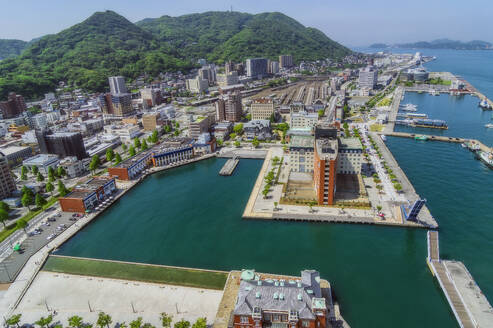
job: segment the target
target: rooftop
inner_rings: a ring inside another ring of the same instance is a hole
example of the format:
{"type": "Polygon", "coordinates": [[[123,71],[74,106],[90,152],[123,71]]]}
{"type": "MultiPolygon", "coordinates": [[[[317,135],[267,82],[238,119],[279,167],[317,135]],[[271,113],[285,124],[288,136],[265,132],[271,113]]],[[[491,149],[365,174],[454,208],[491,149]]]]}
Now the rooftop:
{"type": "Polygon", "coordinates": [[[321,159],[330,160],[334,160],[337,158],[338,150],[338,143],[337,139],[329,138],[321,138],[316,140],[316,145],[317,145],[316,149],[318,154],[321,159]]]}
{"type": "Polygon", "coordinates": [[[339,141],[339,147],[343,149],[362,149],[362,147],[361,143],[358,138],[340,138],[339,141]]]}
{"type": "Polygon", "coordinates": [[[290,139],[290,147],[303,148],[309,148],[313,149],[314,147],[314,138],[315,137],[311,136],[293,135],[290,139]]]}
{"type": "Polygon", "coordinates": [[[10,147],[0,148],[0,153],[6,156],[22,151],[26,149],[30,149],[30,147],[28,146],[23,146],[25,147],[19,146],[8,146],[10,147]]]}
{"type": "Polygon", "coordinates": [[[23,162],[24,165],[43,165],[48,164],[57,160],[58,160],[58,156],[57,155],[47,154],[39,154],[32,157],[25,159],[23,162]]]}

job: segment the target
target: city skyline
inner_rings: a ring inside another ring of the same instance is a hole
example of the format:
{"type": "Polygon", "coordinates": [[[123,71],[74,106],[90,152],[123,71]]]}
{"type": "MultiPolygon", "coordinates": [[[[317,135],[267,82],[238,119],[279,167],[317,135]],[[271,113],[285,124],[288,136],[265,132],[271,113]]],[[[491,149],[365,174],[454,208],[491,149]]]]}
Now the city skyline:
{"type": "Polygon", "coordinates": [[[299,21],[304,25],[320,29],[330,38],[347,46],[364,46],[374,43],[400,43],[420,41],[429,41],[441,38],[447,38],[464,41],[476,40],[493,41],[489,32],[493,24],[487,17],[493,8],[492,4],[482,0],[474,1],[474,5],[454,1],[431,3],[420,0],[409,3],[400,3],[398,8],[387,0],[378,0],[369,4],[358,0],[351,3],[328,3],[316,0],[300,3],[291,1],[283,2],[276,0],[260,4],[245,3],[239,0],[233,0],[228,2],[213,0],[205,3],[194,0],[188,0],[177,3],[165,3],[155,0],[147,0],[137,3],[125,0],[117,3],[104,0],[98,1],[90,0],[83,3],[66,3],[59,0],[42,3],[31,0],[21,2],[5,3],[0,17],[0,39],[19,39],[27,41],[49,34],[57,33],[82,21],[97,11],[112,10],[124,16],[132,22],[136,22],[145,18],[156,18],[164,15],[177,16],[208,11],[225,11],[229,10],[252,13],[279,11],[299,21]]]}

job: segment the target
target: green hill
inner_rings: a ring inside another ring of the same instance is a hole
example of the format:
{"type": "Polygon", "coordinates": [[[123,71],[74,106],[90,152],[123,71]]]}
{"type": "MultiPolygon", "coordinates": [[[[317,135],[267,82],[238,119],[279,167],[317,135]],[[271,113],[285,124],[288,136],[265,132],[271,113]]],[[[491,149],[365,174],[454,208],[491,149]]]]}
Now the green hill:
{"type": "Polygon", "coordinates": [[[194,67],[194,62],[199,58],[205,58],[219,63],[228,60],[240,61],[249,57],[264,56],[274,59],[281,54],[292,54],[297,62],[302,59],[309,60],[340,57],[350,53],[350,50],[331,40],[319,30],[305,27],[293,19],[279,13],[267,13],[254,15],[235,12],[210,12],[173,17],[165,16],[155,19],[146,19],[135,24],[112,11],[96,13],[82,22],[58,33],[30,41],[18,56],[0,61],[0,99],[4,99],[9,91],[15,91],[29,99],[41,97],[45,93],[53,90],[59,81],[67,81],[90,91],[104,91],[108,89],[107,77],[113,75],[122,75],[131,79],[146,73],[153,77],[164,71],[187,70],[194,67]]]}
{"type": "Polygon", "coordinates": [[[28,42],[20,40],[10,39],[0,39],[0,60],[7,58],[14,57],[20,54],[24,49],[28,43],[28,42]]]}
{"type": "Polygon", "coordinates": [[[20,56],[0,62],[0,99],[5,97],[9,91],[15,91],[28,97],[38,97],[47,91],[52,90],[58,81],[63,80],[74,82],[80,87],[95,91],[103,91],[107,89],[107,77],[111,75],[120,74],[133,79],[144,72],[155,75],[164,70],[188,69],[193,66],[187,61],[177,58],[171,47],[164,44],[158,40],[150,33],[145,31],[118,14],[110,11],[96,13],[81,23],[56,34],[46,36],[36,41],[25,50],[20,56]]]}
{"type": "Polygon", "coordinates": [[[240,61],[250,57],[264,56],[272,59],[276,58],[281,54],[292,54],[297,61],[303,59],[312,60],[317,59],[341,57],[350,53],[350,50],[330,39],[317,29],[305,27],[295,20],[281,13],[265,13],[254,15],[235,12],[207,12],[200,14],[195,14],[176,17],[165,16],[155,19],[146,19],[137,23],[137,25],[154,34],[163,41],[167,42],[172,45],[180,47],[182,55],[190,59],[205,58],[211,61],[221,62],[228,60],[240,61]]]}

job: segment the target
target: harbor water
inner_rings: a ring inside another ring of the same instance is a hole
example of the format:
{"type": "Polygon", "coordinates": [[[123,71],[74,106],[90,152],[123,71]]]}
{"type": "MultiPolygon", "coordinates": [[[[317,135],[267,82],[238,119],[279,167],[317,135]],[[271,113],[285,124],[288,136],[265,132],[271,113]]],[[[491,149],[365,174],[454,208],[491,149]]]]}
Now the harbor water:
{"type": "MultiPolygon", "coordinates": [[[[241,220],[241,215],[262,162],[255,160],[242,160],[231,177],[222,177],[217,174],[226,160],[211,159],[153,175],[131,190],[116,204],[59,249],[58,254],[225,270],[251,268],[261,271],[297,275],[301,269],[317,268],[332,284],[343,315],[352,327],[459,327],[442,292],[426,265],[426,234],[424,230],[373,226],[241,220]]],[[[411,139],[389,137],[387,144],[419,194],[426,199],[431,212],[440,224],[440,249],[442,257],[463,261],[489,300],[493,300],[493,217],[493,172],[458,144],[416,141],[411,139]]],[[[488,114],[477,108],[477,97],[452,98],[447,95],[435,97],[424,94],[408,94],[403,102],[412,102],[418,104],[418,111],[448,122],[450,129],[446,131],[431,130],[459,137],[474,137],[492,146],[491,135],[483,128],[488,114]]],[[[493,52],[432,51],[423,49],[422,54],[438,56],[437,60],[426,65],[430,70],[449,71],[461,75],[483,93],[493,98],[493,77],[484,77],[492,68],[493,52]],[[464,62],[477,57],[475,63],[464,62]]],[[[430,134],[429,128],[422,132],[430,134]]]]}

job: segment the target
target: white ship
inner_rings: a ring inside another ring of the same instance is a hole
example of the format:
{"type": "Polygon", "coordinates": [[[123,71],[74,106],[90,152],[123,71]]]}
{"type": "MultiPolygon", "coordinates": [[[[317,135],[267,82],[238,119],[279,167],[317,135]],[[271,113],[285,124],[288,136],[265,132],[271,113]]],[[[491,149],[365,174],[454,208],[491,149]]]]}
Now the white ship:
{"type": "Polygon", "coordinates": [[[413,105],[415,104],[407,103],[409,104],[404,104],[402,108],[403,111],[414,112],[418,111],[417,110],[417,105],[413,105]]]}
{"type": "Polygon", "coordinates": [[[479,108],[480,107],[484,109],[491,109],[491,107],[487,100],[485,98],[481,100],[479,104],[479,108]]]}
{"type": "Polygon", "coordinates": [[[490,124],[486,124],[485,127],[488,128],[493,128],[493,124],[489,123],[490,124]]]}
{"type": "Polygon", "coordinates": [[[490,152],[490,153],[482,151],[480,151],[479,154],[479,159],[485,163],[485,164],[491,168],[493,168],[493,153],[490,152]]]}

